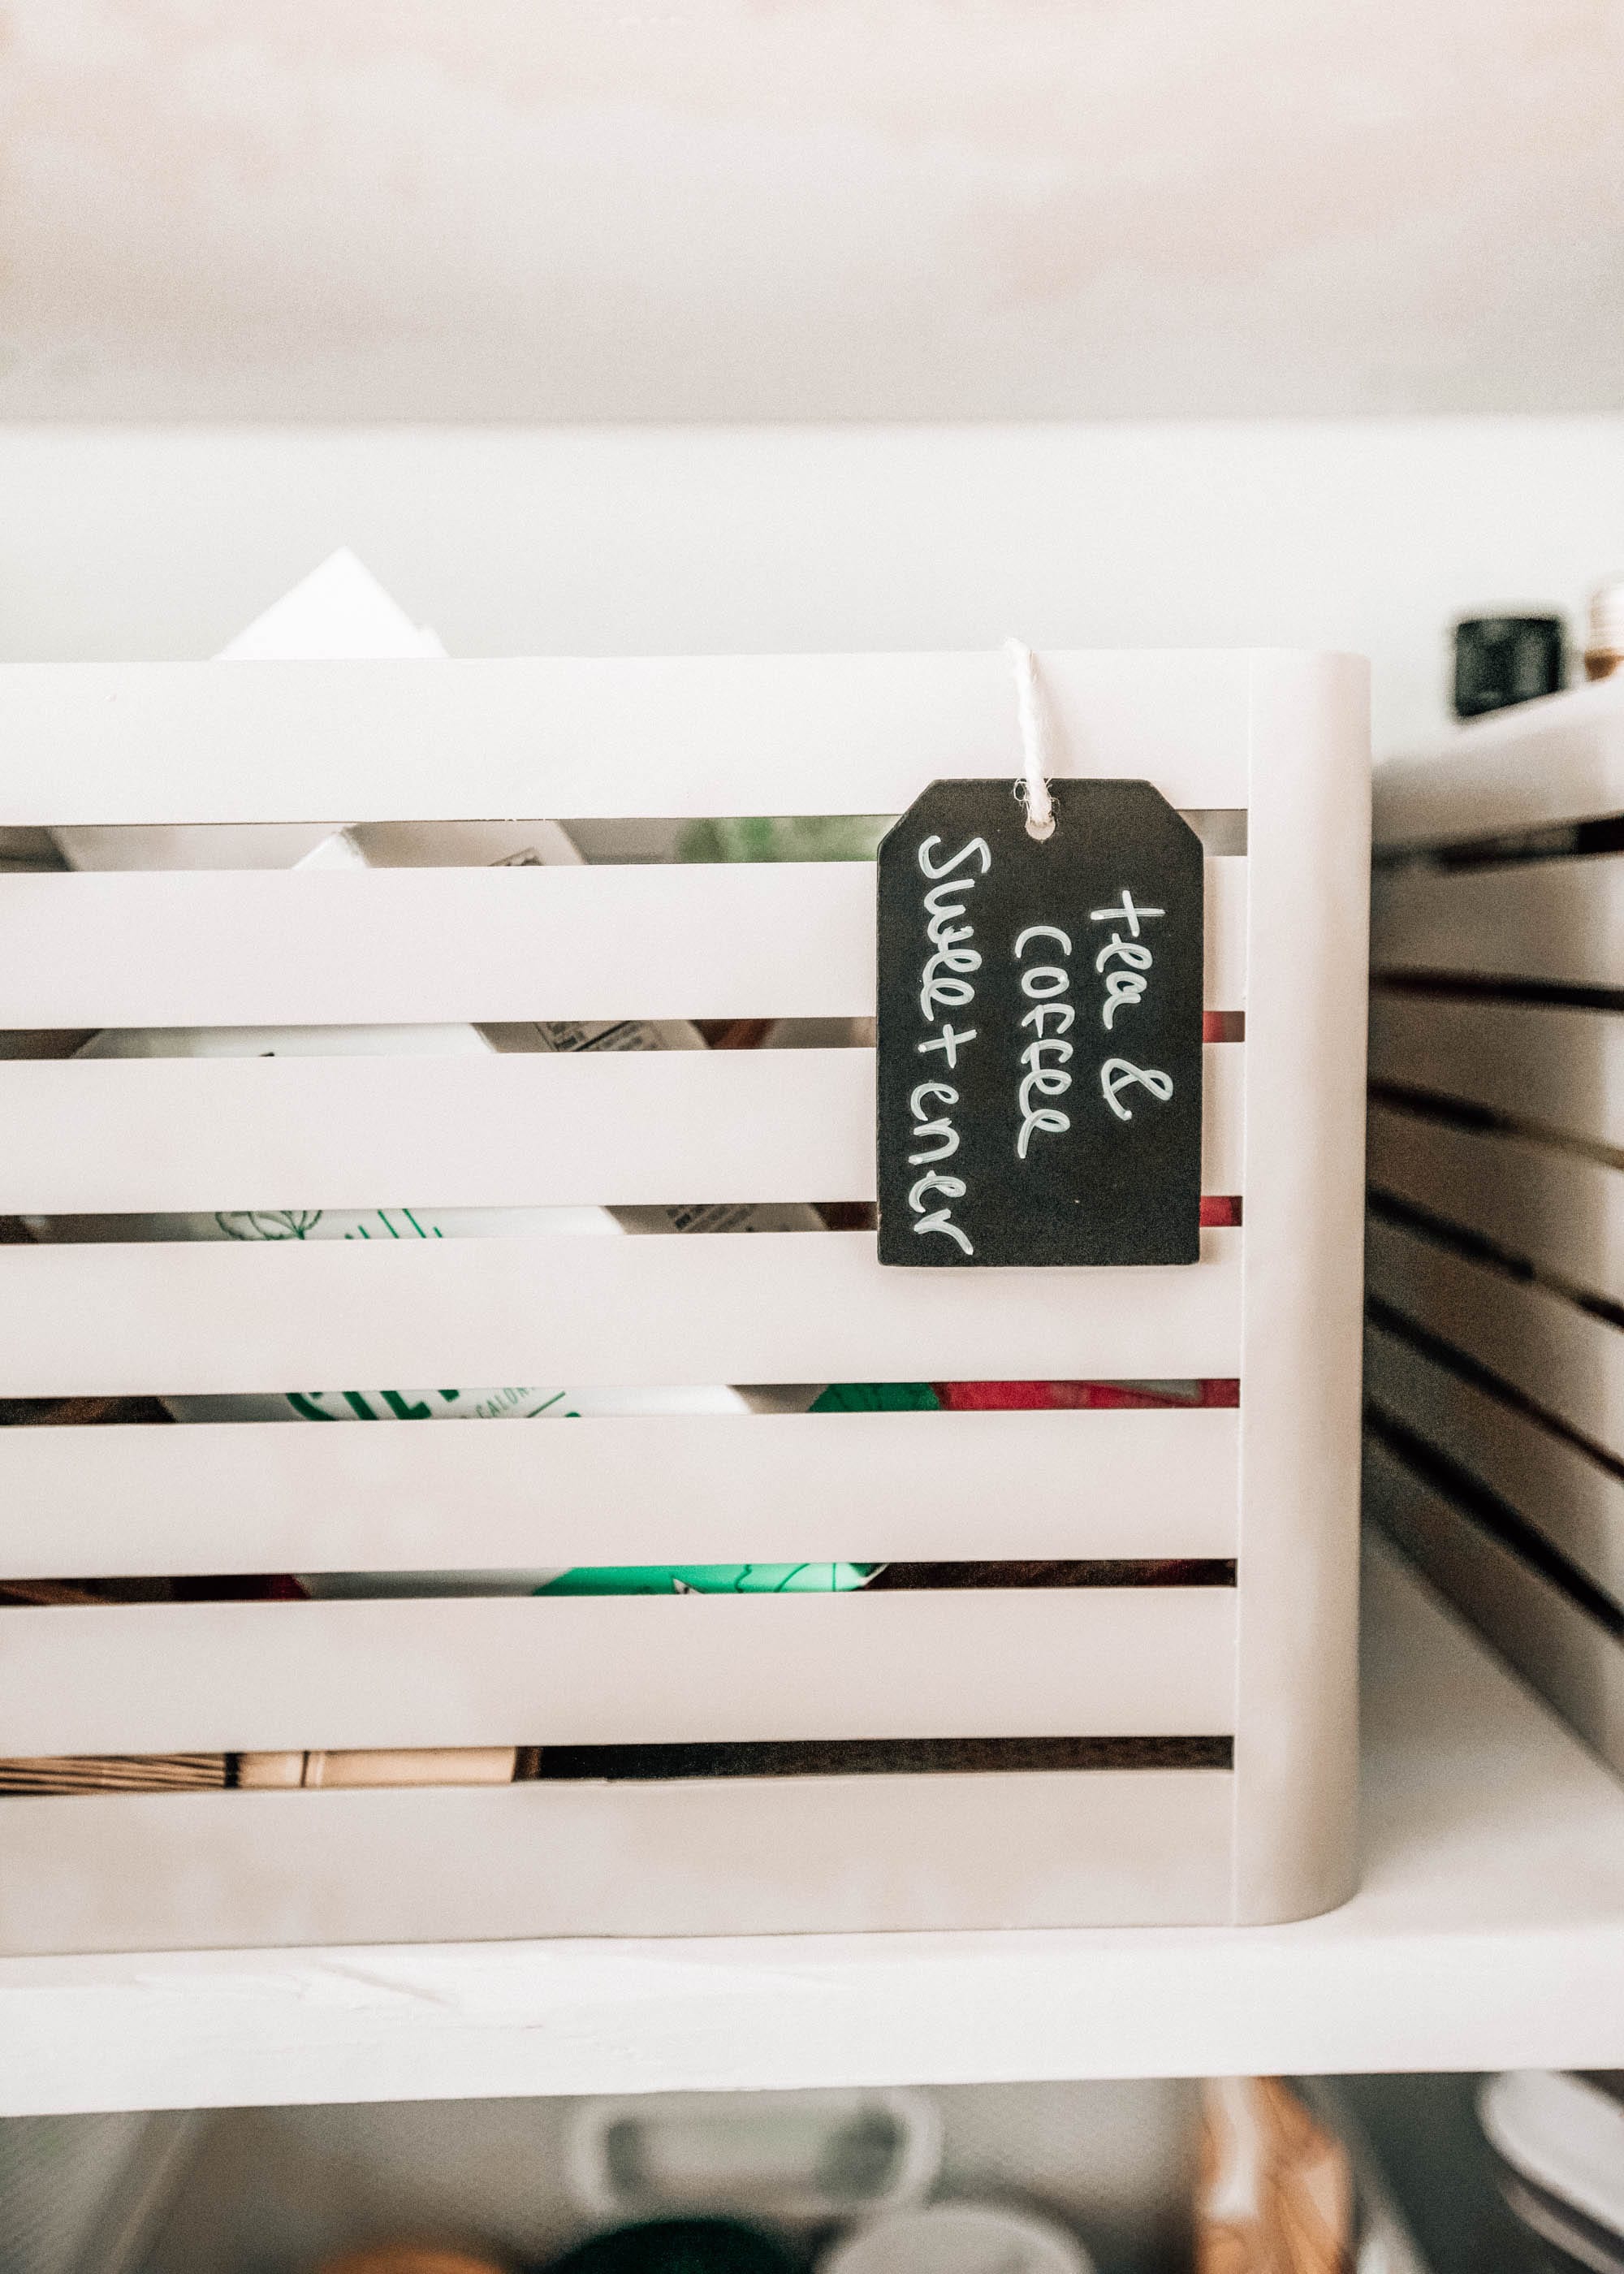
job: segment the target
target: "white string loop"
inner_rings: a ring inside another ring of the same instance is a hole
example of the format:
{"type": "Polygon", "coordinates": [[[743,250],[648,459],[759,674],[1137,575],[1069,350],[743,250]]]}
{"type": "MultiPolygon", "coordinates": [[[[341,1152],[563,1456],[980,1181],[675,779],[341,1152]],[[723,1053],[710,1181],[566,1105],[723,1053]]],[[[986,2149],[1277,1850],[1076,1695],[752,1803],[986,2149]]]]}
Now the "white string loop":
{"type": "Polygon", "coordinates": [[[1024,787],[1027,833],[1037,841],[1046,841],[1054,832],[1056,825],[1053,803],[1047,777],[1050,770],[1048,720],[1032,649],[1026,644],[1012,637],[1005,640],[1003,651],[1010,664],[1015,682],[1024,778],[1017,794],[1024,787]]]}

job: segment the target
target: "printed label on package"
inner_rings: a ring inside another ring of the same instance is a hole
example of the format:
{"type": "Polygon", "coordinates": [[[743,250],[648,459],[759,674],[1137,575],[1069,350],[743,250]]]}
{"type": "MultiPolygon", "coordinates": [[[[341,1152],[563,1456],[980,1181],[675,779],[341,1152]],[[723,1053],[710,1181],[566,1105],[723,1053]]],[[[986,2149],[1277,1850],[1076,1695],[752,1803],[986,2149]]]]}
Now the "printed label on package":
{"type": "Polygon", "coordinates": [[[1035,840],[1008,778],[936,781],[889,830],[878,851],[877,1099],[878,1255],[883,1264],[918,1267],[1186,1264],[1199,1258],[1205,864],[1200,840],[1153,786],[1142,780],[1056,780],[1051,784],[1056,825],[1047,840],[1035,840]]]}

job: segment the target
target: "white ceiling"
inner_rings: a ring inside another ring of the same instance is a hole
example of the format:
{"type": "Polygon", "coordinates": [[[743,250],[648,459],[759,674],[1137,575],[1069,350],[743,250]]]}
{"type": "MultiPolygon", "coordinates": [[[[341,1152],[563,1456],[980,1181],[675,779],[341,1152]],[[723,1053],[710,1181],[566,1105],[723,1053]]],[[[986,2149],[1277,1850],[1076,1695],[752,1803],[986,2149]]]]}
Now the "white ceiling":
{"type": "Polygon", "coordinates": [[[1624,6],[1617,0],[0,0],[0,417],[629,419],[1002,418],[1611,410],[1624,407],[1624,6]]]}

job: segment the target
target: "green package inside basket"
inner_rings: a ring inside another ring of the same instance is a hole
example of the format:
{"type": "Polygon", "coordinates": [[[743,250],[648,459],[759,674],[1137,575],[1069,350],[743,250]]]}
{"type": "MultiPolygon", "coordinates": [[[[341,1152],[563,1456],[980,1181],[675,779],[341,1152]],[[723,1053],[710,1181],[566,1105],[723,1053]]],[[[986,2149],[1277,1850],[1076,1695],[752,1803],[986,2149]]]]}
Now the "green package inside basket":
{"type": "MultiPolygon", "coordinates": [[[[576,1567],[534,1592],[550,1596],[629,1594],[839,1593],[862,1588],[880,1566],[845,1562],[817,1562],[797,1563],[742,1563],[690,1566],[576,1567]]],[[[937,1410],[940,1400],[927,1384],[833,1385],[820,1395],[809,1410],[814,1412],[937,1410]]]]}

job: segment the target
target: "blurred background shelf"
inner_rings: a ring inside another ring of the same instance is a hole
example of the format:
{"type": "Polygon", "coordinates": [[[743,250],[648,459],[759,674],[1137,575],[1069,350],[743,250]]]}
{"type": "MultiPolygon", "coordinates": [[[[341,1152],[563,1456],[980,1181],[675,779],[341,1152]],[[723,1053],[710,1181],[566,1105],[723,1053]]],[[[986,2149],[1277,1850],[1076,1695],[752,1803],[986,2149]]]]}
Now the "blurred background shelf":
{"type": "Polygon", "coordinates": [[[1365,1884],[1342,1910],[1287,1928],[438,1946],[19,1961],[0,1962],[0,2113],[986,2080],[1624,2066],[1624,1788],[1387,1550],[1375,1548],[1366,1578],[1365,1884]]]}

